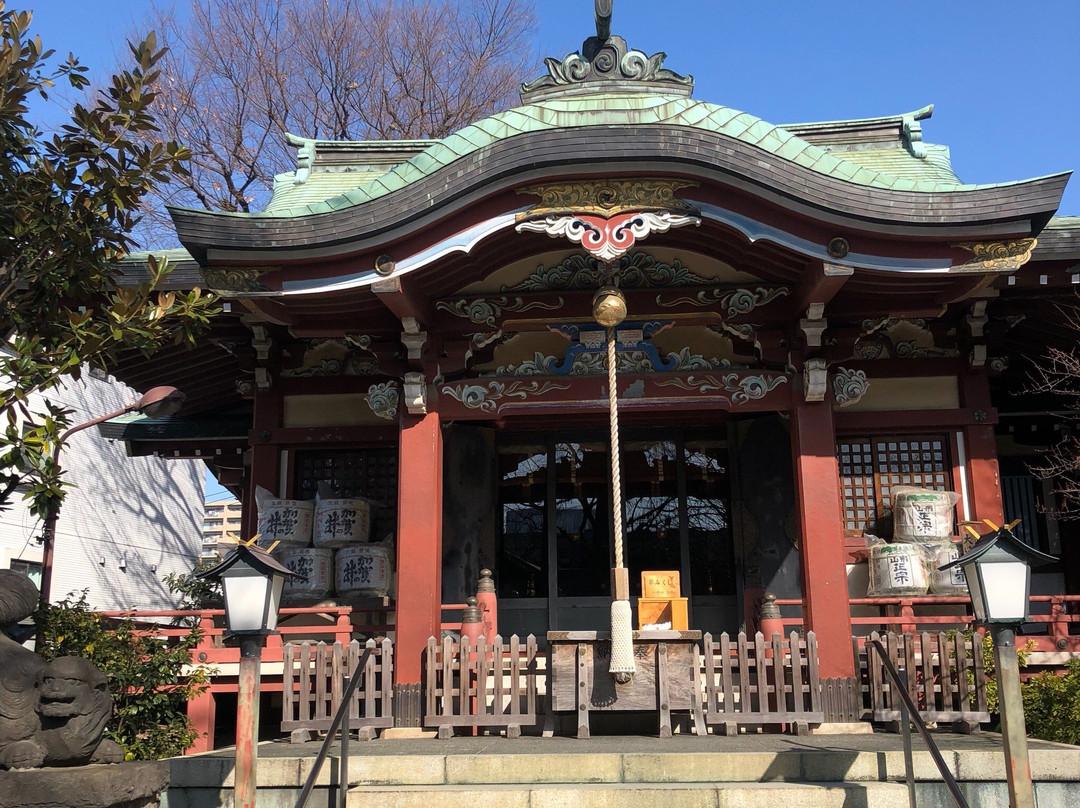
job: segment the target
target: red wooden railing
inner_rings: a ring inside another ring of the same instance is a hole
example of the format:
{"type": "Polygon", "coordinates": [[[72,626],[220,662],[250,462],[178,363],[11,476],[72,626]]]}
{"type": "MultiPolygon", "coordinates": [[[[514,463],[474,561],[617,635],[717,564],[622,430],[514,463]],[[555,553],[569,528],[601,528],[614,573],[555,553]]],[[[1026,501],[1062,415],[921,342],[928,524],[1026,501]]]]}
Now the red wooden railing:
{"type": "MultiPolygon", "coordinates": [[[[207,691],[200,697],[189,702],[187,712],[199,736],[190,754],[212,750],[216,715],[214,693],[237,693],[236,668],[239,664],[239,647],[224,643],[225,624],[223,608],[197,610],[130,610],[100,612],[101,616],[108,619],[129,619],[143,626],[147,632],[166,640],[186,636],[195,626],[201,630],[201,637],[193,653],[192,664],[206,664],[217,670],[207,691]]],[[[366,638],[393,636],[394,601],[384,598],[359,606],[336,606],[286,607],[279,610],[278,633],[267,637],[261,653],[261,662],[283,665],[284,645],[291,643],[315,642],[338,643],[345,647],[360,635],[366,638]]],[[[450,631],[461,631],[461,611],[467,607],[465,603],[442,604],[443,619],[439,628],[450,631]]],[[[282,692],[282,674],[275,667],[262,672],[261,689],[265,692],[282,692]]],[[[485,625],[495,625],[496,604],[490,598],[485,613],[485,625]]]]}
{"type": "MultiPolygon", "coordinates": [[[[852,616],[851,620],[857,635],[861,626],[866,634],[884,629],[905,633],[914,633],[926,627],[947,628],[968,628],[974,623],[974,617],[970,611],[970,598],[963,596],[927,596],[919,597],[850,598],[851,607],[877,607],[879,615],[852,616]],[[936,607],[958,607],[964,607],[963,614],[945,614],[931,611],[936,607]]],[[[1026,624],[1046,625],[1046,634],[1023,634],[1021,639],[1033,641],[1035,652],[1060,653],[1080,653],[1080,595],[1038,595],[1030,597],[1031,614],[1026,624]]],[[[802,627],[803,617],[788,614],[782,617],[783,626],[802,627]]],[[[776,605],[782,607],[802,607],[802,599],[776,599],[776,605]]]]}

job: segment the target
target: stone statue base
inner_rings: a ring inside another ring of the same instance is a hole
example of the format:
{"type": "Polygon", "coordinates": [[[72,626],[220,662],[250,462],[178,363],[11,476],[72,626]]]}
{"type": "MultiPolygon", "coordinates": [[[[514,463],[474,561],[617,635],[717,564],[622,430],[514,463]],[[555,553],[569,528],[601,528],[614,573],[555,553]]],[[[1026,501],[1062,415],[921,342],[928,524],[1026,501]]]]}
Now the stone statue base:
{"type": "Polygon", "coordinates": [[[169,779],[169,764],[164,761],[138,761],[119,764],[0,771],[0,808],[158,808],[160,794],[167,788],[169,779]]]}

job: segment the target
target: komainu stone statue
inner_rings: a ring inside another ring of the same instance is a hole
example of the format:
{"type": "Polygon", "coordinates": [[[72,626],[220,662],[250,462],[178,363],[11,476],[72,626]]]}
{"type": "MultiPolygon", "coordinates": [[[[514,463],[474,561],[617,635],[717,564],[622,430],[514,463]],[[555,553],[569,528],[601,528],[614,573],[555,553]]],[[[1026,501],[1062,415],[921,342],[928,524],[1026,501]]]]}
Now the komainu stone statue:
{"type": "Polygon", "coordinates": [[[117,744],[101,738],[112,711],[112,698],[106,689],[106,676],[88,661],[77,657],[61,657],[47,662],[9,638],[2,629],[32,615],[39,593],[30,578],[9,570],[0,570],[0,768],[29,769],[44,766],[74,766],[89,763],[114,763],[123,761],[123,752],[117,744]]]}

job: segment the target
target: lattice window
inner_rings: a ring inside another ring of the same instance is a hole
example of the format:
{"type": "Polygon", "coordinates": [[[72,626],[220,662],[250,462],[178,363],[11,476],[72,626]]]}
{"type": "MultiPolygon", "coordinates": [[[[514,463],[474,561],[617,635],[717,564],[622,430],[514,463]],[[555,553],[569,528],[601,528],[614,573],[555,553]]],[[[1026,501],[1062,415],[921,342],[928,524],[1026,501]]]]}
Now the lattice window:
{"type": "Polygon", "coordinates": [[[370,448],[321,452],[307,451],[297,453],[293,498],[314,500],[320,481],[328,481],[339,497],[367,497],[379,504],[372,512],[372,540],[381,541],[387,534],[396,532],[396,517],[398,482],[398,452],[396,448],[370,448]]]}
{"type": "Polygon", "coordinates": [[[841,439],[836,445],[843,502],[844,531],[852,534],[871,533],[884,536],[891,535],[892,500],[891,493],[897,486],[913,486],[937,490],[953,490],[947,438],[939,436],[879,436],[841,439]]]}

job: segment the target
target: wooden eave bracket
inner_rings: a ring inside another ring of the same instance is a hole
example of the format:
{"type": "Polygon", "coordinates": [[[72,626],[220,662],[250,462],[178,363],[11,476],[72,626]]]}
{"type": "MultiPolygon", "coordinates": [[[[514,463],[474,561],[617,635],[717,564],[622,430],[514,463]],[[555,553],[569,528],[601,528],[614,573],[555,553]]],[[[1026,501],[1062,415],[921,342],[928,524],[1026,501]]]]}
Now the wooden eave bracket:
{"type": "Polygon", "coordinates": [[[792,295],[794,311],[805,312],[805,316],[799,322],[799,328],[804,332],[807,347],[821,347],[823,343],[823,333],[828,327],[828,321],[825,317],[825,309],[846,282],[854,273],[854,268],[825,262],[815,262],[803,275],[792,295]]]}
{"type": "Polygon", "coordinates": [[[382,279],[372,284],[371,288],[377,297],[402,323],[407,333],[419,333],[435,321],[435,311],[425,298],[403,284],[400,277],[382,279]],[[406,325],[406,321],[411,321],[412,325],[406,325]]]}
{"type": "Polygon", "coordinates": [[[792,312],[803,312],[815,304],[821,304],[822,310],[828,305],[844,285],[854,274],[854,268],[825,262],[814,262],[802,276],[792,293],[791,298],[792,312]]]}
{"type": "Polygon", "coordinates": [[[407,411],[412,415],[427,415],[427,384],[423,373],[415,372],[406,372],[403,378],[403,396],[407,411]]]}
{"type": "Polygon", "coordinates": [[[988,358],[985,336],[985,328],[988,322],[988,316],[986,312],[989,299],[984,298],[974,301],[969,314],[964,317],[973,341],[972,349],[969,355],[969,362],[972,368],[981,368],[985,366],[988,358]]]}
{"type": "Polygon", "coordinates": [[[813,303],[807,308],[805,318],[799,320],[799,327],[803,332],[807,347],[821,347],[823,342],[823,334],[828,326],[828,321],[824,317],[824,303],[813,303]]]}
{"type": "Polygon", "coordinates": [[[828,362],[822,358],[811,358],[806,360],[803,367],[804,399],[808,402],[820,402],[824,401],[828,385],[828,362]]]}

